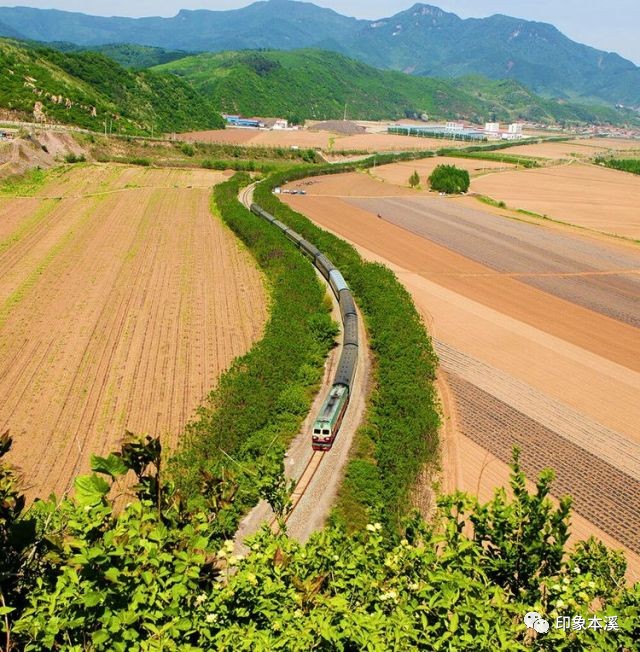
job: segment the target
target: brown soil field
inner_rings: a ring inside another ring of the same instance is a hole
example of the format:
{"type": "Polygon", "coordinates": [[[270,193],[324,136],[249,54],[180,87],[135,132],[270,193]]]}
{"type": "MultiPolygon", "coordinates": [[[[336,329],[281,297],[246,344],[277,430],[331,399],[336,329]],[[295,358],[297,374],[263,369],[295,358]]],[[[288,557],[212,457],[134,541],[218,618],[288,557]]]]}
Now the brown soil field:
{"type": "Polygon", "coordinates": [[[210,143],[218,143],[257,146],[287,147],[296,146],[303,148],[315,148],[328,149],[330,138],[339,138],[335,135],[325,132],[309,132],[304,130],[286,131],[275,131],[229,128],[228,129],[199,132],[192,132],[178,135],[181,140],[210,143]]]}
{"type": "Polygon", "coordinates": [[[587,143],[591,146],[608,150],[622,152],[629,150],[640,150],[640,139],[607,138],[593,138],[588,140],[576,139],[578,140],[568,141],[570,143],[579,143],[577,144],[587,143]]]}
{"type": "Polygon", "coordinates": [[[309,196],[336,197],[359,197],[363,198],[372,197],[403,197],[408,196],[412,197],[420,194],[424,191],[417,190],[380,181],[374,177],[375,170],[371,170],[371,174],[360,172],[354,172],[336,175],[328,175],[294,182],[287,184],[286,188],[293,189],[304,189],[309,196]]]}
{"type": "MultiPolygon", "coordinates": [[[[412,295],[432,333],[441,362],[441,376],[450,398],[448,435],[457,441],[446,445],[449,482],[485,499],[507,480],[510,448],[518,443],[523,450],[523,466],[531,479],[545,466],[557,469],[556,495],[571,493],[575,498],[574,536],[600,535],[608,544],[625,549],[630,566],[629,579],[640,578],[640,533],[635,504],[640,484],[640,435],[636,426],[640,419],[640,364],[637,359],[640,336],[638,329],[528,285],[507,272],[498,272],[423,236],[410,232],[340,198],[291,196],[286,201],[324,227],[357,245],[364,257],[391,265],[412,295]]],[[[531,245],[507,236],[512,225],[505,219],[507,241],[522,252],[531,245]]],[[[555,230],[540,227],[542,241],[555,239],[555,230]]],[[[619,250],[626,256],[631,249],[622,245],[619,250]]],[[[390,202],[376,202],[378,211],[390,202]]],[[[475,242],[476,235],[471,231],[468,240],[475,242]]],[[[343,193],[348,196],[349,179],[343,193]]]]}
{"type": "Polygon", "coordinates": [[[512,171],[473,179],[471,190],[505,202],[509,207],[531,211],[554,219],[603,232],[640,240],[640,177],[593,165],[574,164],[548,168],[512,171]]]}
{"type": "Polygon", "coordinates": [[[505,150],[505,154],[523,155],[540,158],[557,159],[586,158],[592,158],[600,154],[640,150],[640,141],[632,141],[608,139],[579,139],[579,140],[559,142],[546,142],[512,147],[505,150]]]}
{"type": "Polygon", "coordinates": [[[90,454],[105,454],[116,448],[126,430],[161,435],[166,445],[174,448],[185,425],[225,369],[261,335],[267,315],[266,296],[260,272],[229,231],[209,213],[210,188],[225,178],[217,172],[132,169],[120,166],[84,166],[67,171],[39,191],[41,199],[29,200],[31,210],[15,221],[0,253],[0,430],[10,429],[15,444],[9,459],[21,469],[29,498],[67,491],[74,477],[88,468],[90,454]]]}
{"type": "Polygon", "coordinates": [[[495,271],[559,297],[636,327],[640,327],[640,310],[637,303],[640,292],[640,251],[624,250],[617,244],[608,244],[583,235],[556,233],[550,239],[546,230],[538,224],[530,224],[467,208],[455,201],[444,200],[440,197],[353,199],[355,205],[382,216],[385,220],[488,267],[495,271]]]}
{"type": "Polygon", "coordinates": [[[435,157],[414,161],[401,162],[377,167],[371,172],[374,177],[384,182],[400,186],[408,187],[408,180],[415,169],[421,177],[421,183],[424,187],[428,187],[428,178],[438,165],[452,165],[468,171],[471,177],[476,177],[491,172],[513,169],[515,166],[494,161],[486,161],[449,157],[435,157]]]}
{"type": "Polygon", "coordinates": [[[365,151],[372,152],[438,149],[444,147],[461,147],[465,145],[458,142],[384,134],[361,134],[350,136],[343,136],[326,131],[314,132],[303,130],[286,131],[272,130],[230,129],[184,133],[177,136],[182,140],[204,142],[259,146],[317,148],[332,151],[365,151]]]}

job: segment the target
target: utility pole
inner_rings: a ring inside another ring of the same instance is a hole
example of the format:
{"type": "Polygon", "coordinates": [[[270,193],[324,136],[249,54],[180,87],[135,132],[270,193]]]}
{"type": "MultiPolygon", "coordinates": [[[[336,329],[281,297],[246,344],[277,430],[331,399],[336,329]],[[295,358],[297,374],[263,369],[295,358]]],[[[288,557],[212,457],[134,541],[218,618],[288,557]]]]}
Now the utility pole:
{"type": "Polygon", "coordinates": [[[347,102],[345,102],[344,116],[343,119],[345,122],[347,119],[347,102]]]}

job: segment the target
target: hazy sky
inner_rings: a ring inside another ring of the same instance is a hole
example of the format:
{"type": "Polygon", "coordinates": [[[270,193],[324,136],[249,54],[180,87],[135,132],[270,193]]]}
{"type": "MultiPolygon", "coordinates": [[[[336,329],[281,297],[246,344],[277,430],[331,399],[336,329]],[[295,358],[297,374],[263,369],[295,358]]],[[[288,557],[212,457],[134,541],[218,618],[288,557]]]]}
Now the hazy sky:
{"type": "MultiPolygon", "coordinates": [[[[425,4],[435,5],[464,17],[482,17],[497,13],[552,23],[572,39],[601,49],[617,52],[640,65],[640,0],[634,0],[494,0],[431,0],[425,4]]],[[[251,0],[33,0],[4,3],[0,0],[0,4],[62,9],[102,15],[139,16],[157,15],[172,16],[181,8],[221,10],[241,7],[251,4],[251,0]]],[[[343,14],[368,19],[386,17],[408,8],[414,4],[414,0],[316,0],[315,4],[333,9],[343,14]]]]}

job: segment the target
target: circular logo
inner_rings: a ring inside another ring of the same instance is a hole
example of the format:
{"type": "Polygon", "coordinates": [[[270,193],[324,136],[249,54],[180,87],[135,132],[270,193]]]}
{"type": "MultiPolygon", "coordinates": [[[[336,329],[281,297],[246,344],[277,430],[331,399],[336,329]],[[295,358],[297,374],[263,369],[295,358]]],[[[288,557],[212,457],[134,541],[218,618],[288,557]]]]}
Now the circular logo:
{"type": "Polygon", "coordinates": [[[536,612],[529,612],[524,616],[524,621],[528,628],[533,628],[536,621],[541,619],[541,615],[536,612]]]}
{"type": "Polygon", "coordinates": [[[529,612],[524,616],[524,621],[528,629],[534,629],[538,633],[543,634],[548,632],[550,627],[549,622],[541,617],[541,615],[537,612],[529,612]]]}

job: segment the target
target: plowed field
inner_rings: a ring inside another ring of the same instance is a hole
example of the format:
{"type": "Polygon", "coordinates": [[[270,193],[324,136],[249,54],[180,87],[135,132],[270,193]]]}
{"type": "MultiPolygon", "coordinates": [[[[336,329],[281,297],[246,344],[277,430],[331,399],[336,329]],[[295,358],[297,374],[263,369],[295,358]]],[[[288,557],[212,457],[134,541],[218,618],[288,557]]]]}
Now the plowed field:
{"type": "Polygon", "coordinates": [[[504,172],[473,179],[471,190],[504,201],[510,207],[531,211],[558,220],[608,233],[640,240],[640,177],[626,173],[593,165],[572,164],[558,167],[504,172]]]}
{"type": "Polygon", "coordinates": [[[362,151],[373,152],[439,149],[443,147],[463,147],[466,143],[411,137],[382,133],[372,133],[347,136],[324,131],[315,132],[304,130],[267,130],[228,128],[230,129],[185,133],[179,136],[181,140],[214,143],[233,144],[253,146],[317,148],[336,151],[362,151]]]}
{"type": "Polygon", "coordinates": [[[593,534],[626,551],[632,580],[640,578],[640,523],[637,518],[640,477],[640,366],[637,353],[640,348],[640,287],[638,283],[640,256],[636,247],[611,240],[506,219],[460,207],[458,201],[412,197],[354,199],[350,174],[333,177],[323,194],[311,186],[306,197],[285,195],[286,201],[324,227],[354,243],[366,258],[391,265],[412,295],[434,337],[446,390],[449,420],[445,486],[456,485],[485,499],[509,477],[507,464],[513,445],[521,446],[523,466],[531,479],[545,466],[557,471],[556,497],[570,492],[574,497],[574,532],[582,538],[593,534]],[[340,199],[340,178],[344,183],[340,199]]]}
{"type": "Polygon", "coordinates": [[[66,491],[77,473],[86,470],[90,453],[103,454],[114,449],[126,430],[161,435],[168,446],[175,446],[182,429],[222,372],[260,336],[266,319],[266,298],[260,274],[229,231],[209,213],[210,190],[224,175],[208,171],[160,170],[107,166],[78,167],[53,178],[33,199],[3,199],[0,208],[0,431],[9,428],[15,440],[10,460],[22,469],[30,497],[66,491]]]}

